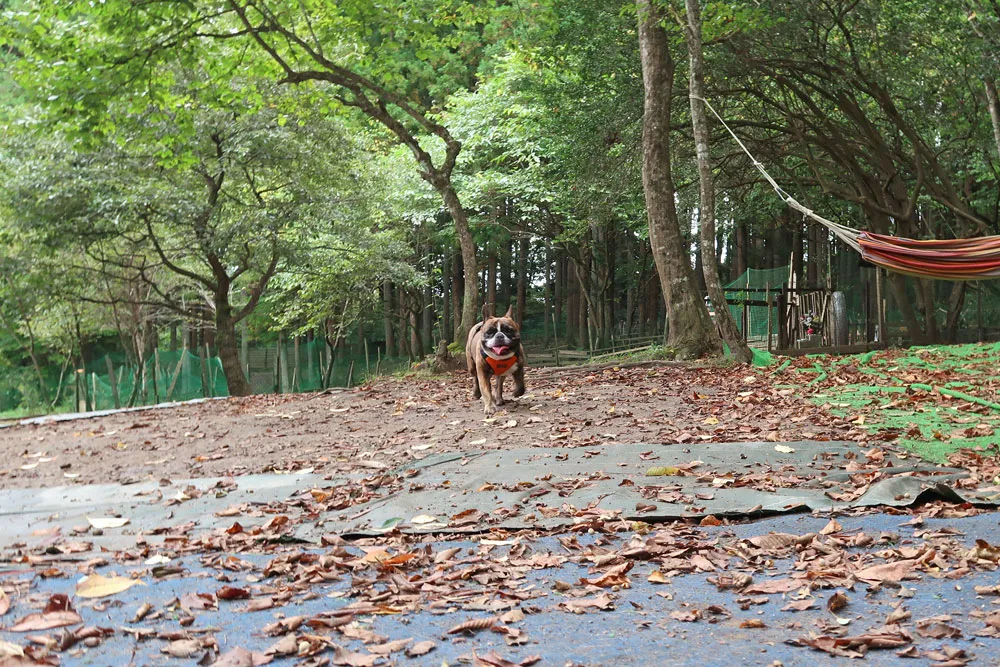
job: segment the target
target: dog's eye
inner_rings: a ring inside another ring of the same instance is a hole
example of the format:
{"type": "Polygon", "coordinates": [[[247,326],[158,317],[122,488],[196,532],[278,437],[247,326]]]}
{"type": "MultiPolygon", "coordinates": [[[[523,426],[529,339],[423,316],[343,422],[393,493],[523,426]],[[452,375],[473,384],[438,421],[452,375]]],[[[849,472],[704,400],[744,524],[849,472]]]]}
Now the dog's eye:
{"type": "Polygon", "coordinates": [[[490,329],[485,330],[484,335],[488,337],[491,336],[495,335],[496,331],[496,329],[492,328],[488,328],[490,329]]]}
{"type": "Polygon", "coordinates": [[[504,334],[509,336],[513,334],[513,330],[509,327],[505,326],[501,326],[501,330],[504,334]]]}

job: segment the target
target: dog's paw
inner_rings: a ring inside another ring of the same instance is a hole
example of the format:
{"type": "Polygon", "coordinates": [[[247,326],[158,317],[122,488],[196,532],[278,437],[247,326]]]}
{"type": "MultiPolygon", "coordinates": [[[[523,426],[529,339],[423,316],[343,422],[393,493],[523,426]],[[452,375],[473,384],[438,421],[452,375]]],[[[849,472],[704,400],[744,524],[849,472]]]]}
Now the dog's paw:
{"type": "Polygon", "coordinates": [[[485,405],[484,408],[484,415],[487,417],[491,417],[496,413],[497,409],[495,405],[485,405]]]}

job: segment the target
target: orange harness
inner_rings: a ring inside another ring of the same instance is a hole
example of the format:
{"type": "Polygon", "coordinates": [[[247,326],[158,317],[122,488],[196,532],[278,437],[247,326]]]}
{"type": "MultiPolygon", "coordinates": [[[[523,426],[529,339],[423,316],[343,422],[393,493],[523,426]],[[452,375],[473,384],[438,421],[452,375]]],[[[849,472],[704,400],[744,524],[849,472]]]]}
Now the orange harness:
{"type": "Polygon", "coordinates": [[[497,376],[501,376],[506,373],[518,363],[518,359],[516,354],[506,359],[495,359],[484,352],[483,356],[486,362],[497,376]]]}

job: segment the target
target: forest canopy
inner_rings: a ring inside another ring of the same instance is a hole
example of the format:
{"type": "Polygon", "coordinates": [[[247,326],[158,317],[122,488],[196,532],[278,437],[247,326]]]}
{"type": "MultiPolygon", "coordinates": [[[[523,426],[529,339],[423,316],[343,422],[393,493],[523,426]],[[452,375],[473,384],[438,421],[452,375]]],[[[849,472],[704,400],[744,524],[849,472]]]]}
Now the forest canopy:
{"type": "Polygon", "coordinates": [[[693,0],[474,2],[462,0],[389,0],[385,2],[145,0],[65,1],[0,1],[0,412],[54,410],[80,392],[80,376],[122,383],[132,374],[133,402],[171,396],[188,353],[202,359],[202,388],[212,383],[206,359],[217,358],[225,392],[237,395],[278,388],[304,388],[306,347],[319,382],[329,384],[335,363],[423,359],[441,342],[461,344],[486,303],[522,319],[528,347],[604,350],[615,340],[659,340],[678,358],[746,351],[747,325],[726,286],[751,271],[770,270],[769,287],[795,284],[844,293],[856,329],[869,328],[877,282],[890,328],[878,336],[917,344],[953,340],[1000,325],[1000,292],[995,284],[937,281],[877,273],[822,227],[786,207],[698,97],[705,96],[787,192],[821,215],[851,227],[913,238],[956,238],[997,234],[1000,205],[1000,104],[996,89],[1000,15],[995,4],[974,0],[933,3],[875,0],[704,2],[693,0]]]}

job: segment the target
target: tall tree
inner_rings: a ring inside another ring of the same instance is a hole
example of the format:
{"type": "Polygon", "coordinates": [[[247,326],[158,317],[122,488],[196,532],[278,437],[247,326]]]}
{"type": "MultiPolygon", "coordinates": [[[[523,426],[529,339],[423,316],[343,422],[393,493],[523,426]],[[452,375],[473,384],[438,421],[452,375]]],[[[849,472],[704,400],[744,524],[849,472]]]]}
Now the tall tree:
{"type": "Polygon", "coordinates": [[[715,320],[723,339],[737,360],[746,363],[752,361],[752,354],[744,338],[740,333],[730,311],[720,281],[716,252],[715,197],[715,186],[712,172],[710,148],[710,132],[705,103],[705,70],[703,54],[702,23],[699,0],[686,0],[686,25],[683,26],[689,53],[689,91],[692,125],[695,144],[700,187],[700,202],[698,218],[700,233],[700,250],[701,264],[707,290],[715,311],[715,320]]]}
{"type": "Polygon", "coordinates": [[[452,177],[462,146],[449,129],[443,112],[453,92],[474,87],[484,56],[521,14],[519,9],[499,0],[476,2],[461,0],[394,0],[386,3],[260,0],[134,2],[130,0],[110,0],[97,6],[83,0],[55,6],[39,0],[17,14],[26,24],[18,36],[32,62],[50,68],[44,77],[54,90],[49,97],[59,104],[69,97],[71,106],[100,109],[104,96],[144,88],[154,99],[163,95],[164,63],[196,63],[219,81],[238,71],[255,70],[285,84],[315,84],[317,110],[326,113],[345,107],[358,111],[410,151],[421,177],[434,188],[452,218],[461,252],[465,279],[460,340],[477,319],[476,247],[465,209],[452,177]],[[50,67],[58,58],[63,69],[50,67]],[[102,71],[102,77],[91,77],[94,70],[102,71]],[[34,30],[41,23],[47,30],[34,30]]]}
{"type": "Polygon", "coordinates": [[[675,202],[676,191],[671,170],[671,113],[672,91],[675,75],[675,63],[671,54],[668,36],[663,24],[663,16],[656,0],[637,0],[638,27],[644,87],[643,148],[643,182],[648,213],[651,248],[660,278],[669,324],[668,346],[676,348],[678,358],[697,358],[701,356],[722,354],[721,341],[697,288],[688,250],[680,231],[675,202]]]}

